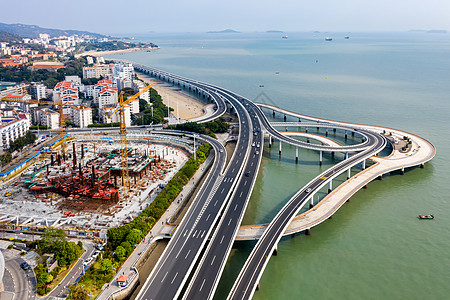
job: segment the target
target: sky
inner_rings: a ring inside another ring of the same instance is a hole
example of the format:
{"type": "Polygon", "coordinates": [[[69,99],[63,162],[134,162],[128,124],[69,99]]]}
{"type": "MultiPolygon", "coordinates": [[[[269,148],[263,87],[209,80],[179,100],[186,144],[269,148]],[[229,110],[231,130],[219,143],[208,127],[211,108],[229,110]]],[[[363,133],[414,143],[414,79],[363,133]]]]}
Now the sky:
{"type": "Polygon", "coordinates": [[[125,1],[85,0],[66,1],[56,0],[23,0],[19,1],[2,0],[0,15],[0,22],[29,24],[49,28],[84,30],[105,34],[121,34],[159,32],[201,32],[231,28],[238,31],[247,32],[274,30],[282,30],[288,32],[298,32],[315,30],[337,32],[392,31],[404,31],[414,29],[442,29],[450,31],[450,0],[444,0],[258,0],[228,0],[224,1],[210,0],[129,0],[125,1]]]}

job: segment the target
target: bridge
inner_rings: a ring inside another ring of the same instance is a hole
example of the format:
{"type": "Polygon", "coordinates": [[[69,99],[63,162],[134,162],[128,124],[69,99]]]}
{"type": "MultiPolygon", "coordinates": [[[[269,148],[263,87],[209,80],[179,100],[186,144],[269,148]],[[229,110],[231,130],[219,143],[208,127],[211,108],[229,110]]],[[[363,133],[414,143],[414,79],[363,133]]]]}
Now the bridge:
{"type": "Polygon", "coordinates": [[[186,78],[142,65],[134,64],[136,70],[192,91],[207,100],[215,103],[216,111],[208,120],[221,116],[227,110],[238,115],[240,130],[236,149],[226,169],[221,173],[208,176],[207,187],[201,191],[175,232],[164,252],[136,298],[141,299],[212,299],[233,243],[237,235],[257,174],[261,159],[264,142],[264,134],[268,135],[270,145],[272,137],[282,142],[308,149],[319,151],[322,157],[322,151],[346,153],[346,159],[316,177],[294,195],[265,229],[236,282],[230,295],[230,299],[250,299],[253,294],[273,251],[300,209],[311,200],[313,195],[324,186],[331,183],[334,178],[358,164],[365,168],[365,161],[383,150],[388,143],[386,137],[370,128],[315,119],[316,123],[304,123],[300,122],[277,124],[270,124],[259,106],[244,97],[220,87],[186,78]],[[330,143],[314,144],[294,139],[276,130],[280,126],[314,127],[342,131],[360,136],[362,140],[360,144],[345,146],[330,143]]]}

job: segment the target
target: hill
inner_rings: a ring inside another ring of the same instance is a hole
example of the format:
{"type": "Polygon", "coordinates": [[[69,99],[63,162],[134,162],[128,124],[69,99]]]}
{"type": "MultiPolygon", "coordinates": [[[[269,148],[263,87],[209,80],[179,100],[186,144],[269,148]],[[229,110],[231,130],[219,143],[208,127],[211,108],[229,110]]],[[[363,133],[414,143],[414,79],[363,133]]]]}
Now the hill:
{"type": "Polygon", "coordinates": [[[71,30],[67,30],[44,28],[40,27],[36,25],[16,24],[12,24],[0,23],[0,31],[4,31],[6,32],[20,35],[24,37],[33,38],[38,38],[40,34],[48,34],[52,37],[64,36],[77,35],[90,35],[94,37],[101,38],[107,36],[96,33],[92,33],[87,31],[71,30]]]}
{"type": "Polygon", "coordinates": [[[22,40],[22,36],[20,36],[20,35],[0,30],[0,41],[3,42],[21,42],[22,40]]]}
{"type": "Polygon", "coordinates": [[[209,31],[206,33],[240,33],[240,32],[230,29],[224,29],[226,30],[218,31],[209,31]]]}

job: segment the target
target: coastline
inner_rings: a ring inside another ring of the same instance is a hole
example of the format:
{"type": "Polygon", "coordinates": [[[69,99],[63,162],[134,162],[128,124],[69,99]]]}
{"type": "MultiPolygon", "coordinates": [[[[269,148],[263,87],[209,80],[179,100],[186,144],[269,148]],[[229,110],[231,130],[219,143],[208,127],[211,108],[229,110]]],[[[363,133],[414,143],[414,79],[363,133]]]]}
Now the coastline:
{"type": "Polygon", "coordinates": [[[139,79],[143,80],[146,83],[150,84],[154,83],[153,89],[155,89],[161,96],[164,104],[174,109],[175,110],[171,113],[175,116],[179,115],[180,120],[187,120],[196,118],[202,116],[205,112],[205,108],[208,104],[201,101],[178,90],[173,89],[164,82],[156,79],[152,78],[140,73],[136,73],[139,79]]]}
{"type": "Polygon", "coordinates": [[[140,51],[148,51],[157,50],[161,48],[159,47],[148,47],[144,48],[140,47],[134,47],[136,48],[123,49],[119,50],[101,51],[87,51],[82,53],[76,54],[75,53],[75,58],[77,58],[85,56],[92,56],[96,57],[100,56],[107,55],[122,53],[126,53],[140,51]]]}

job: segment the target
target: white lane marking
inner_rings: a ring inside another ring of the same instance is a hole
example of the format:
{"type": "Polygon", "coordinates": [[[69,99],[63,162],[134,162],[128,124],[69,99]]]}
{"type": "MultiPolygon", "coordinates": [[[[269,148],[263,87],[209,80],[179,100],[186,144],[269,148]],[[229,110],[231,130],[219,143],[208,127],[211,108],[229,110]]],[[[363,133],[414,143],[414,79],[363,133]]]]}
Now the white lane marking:
{"type": "Polygon", "coordinates": [[[201,237],[202,239],[206,231],[202,231],[204,232],[202,233],[201,237]]]}
{"type": "Polygon", "coordinates": [[[246,180],[244,183],[244,186],[246,186],[247,182],[246,180]]]}
{"type": "Polygon", "coordinates": [[[190,248],[187,254],[186,253],[185,259],[187,259],[187,258],[191,251],[191,250],[190,248]]]}
{"type": "Polygon", "coordinates": [[[228,225],[227,226],[231,225],[230,224],[232,219],[230,219],[228,225]]]}
{"type": "Polygon", "coordinates": [[[224,238],[224,234],[221,239],[220,244],[222,244],[224,238]]]}
{"type": "Polygon", "coordinates": [[[224,187],[221,192],[221,195],[224,191],[224,187]]]}
{"type": "Polygon", "coordinates": [[[215,255],[212,260],[211,264],[212,266],[215,260],[216,256],[216,255],[215,255]]]}
{"type": "Polygon", "coordinates": [[[192,237],[196,238],[195,237],[195,236],[198,230],[197,230],[193,233],[192,237]]]}
{"type": "Polygon", "coordinates": [[[168,273],[167,271],[166,273],[161,281],[161,284],[163,282],[166,277],[168,273]]]}
{"type": "Polygon", "coordinates": [[[218,201],[217,199],[214,205],[215,207],[218,201]]]}
{"type": "Polygon", "coordinates": [[[173,283],[176,278],[178,274],[178,272],[177,272],[171,282],[172,285],[173,283]]]}
{"type": "Polygon", "coordinates": [[[234,209],[235,212],[236,210],[238,205],[237,203],[234,209]]]}
{"type": "Polygon", "coordinates": [[[254,163],[252,161],[251,166],[252,167],[254,163]]]}
{"type": "Polygon", "coordinates": [[[241,197],[243,193],[243,192],[242,190],[239,197],[241,197]]]}
{"type": "Polygon", "coordinates": [[[201,286],[199,291],[201,291],[205,282],[206,279],[204,279],[201,286]]]}
{"type": "Polygon", "coordinates": [[[187,235],[186,234],[188,233],[188,230],[186,230],[183,236],[183,237],[187,235]]]}
{"type": "Polygon", "coordinates": [[[206,221],[208,221],[209,218],[211,214],[210,213],[207,217],[206,221]]]}
{"type": "Polygon", "coordinates": [[[234,172],[235,168],[233,168],[232,171],[233,174],[234,172]]]}

